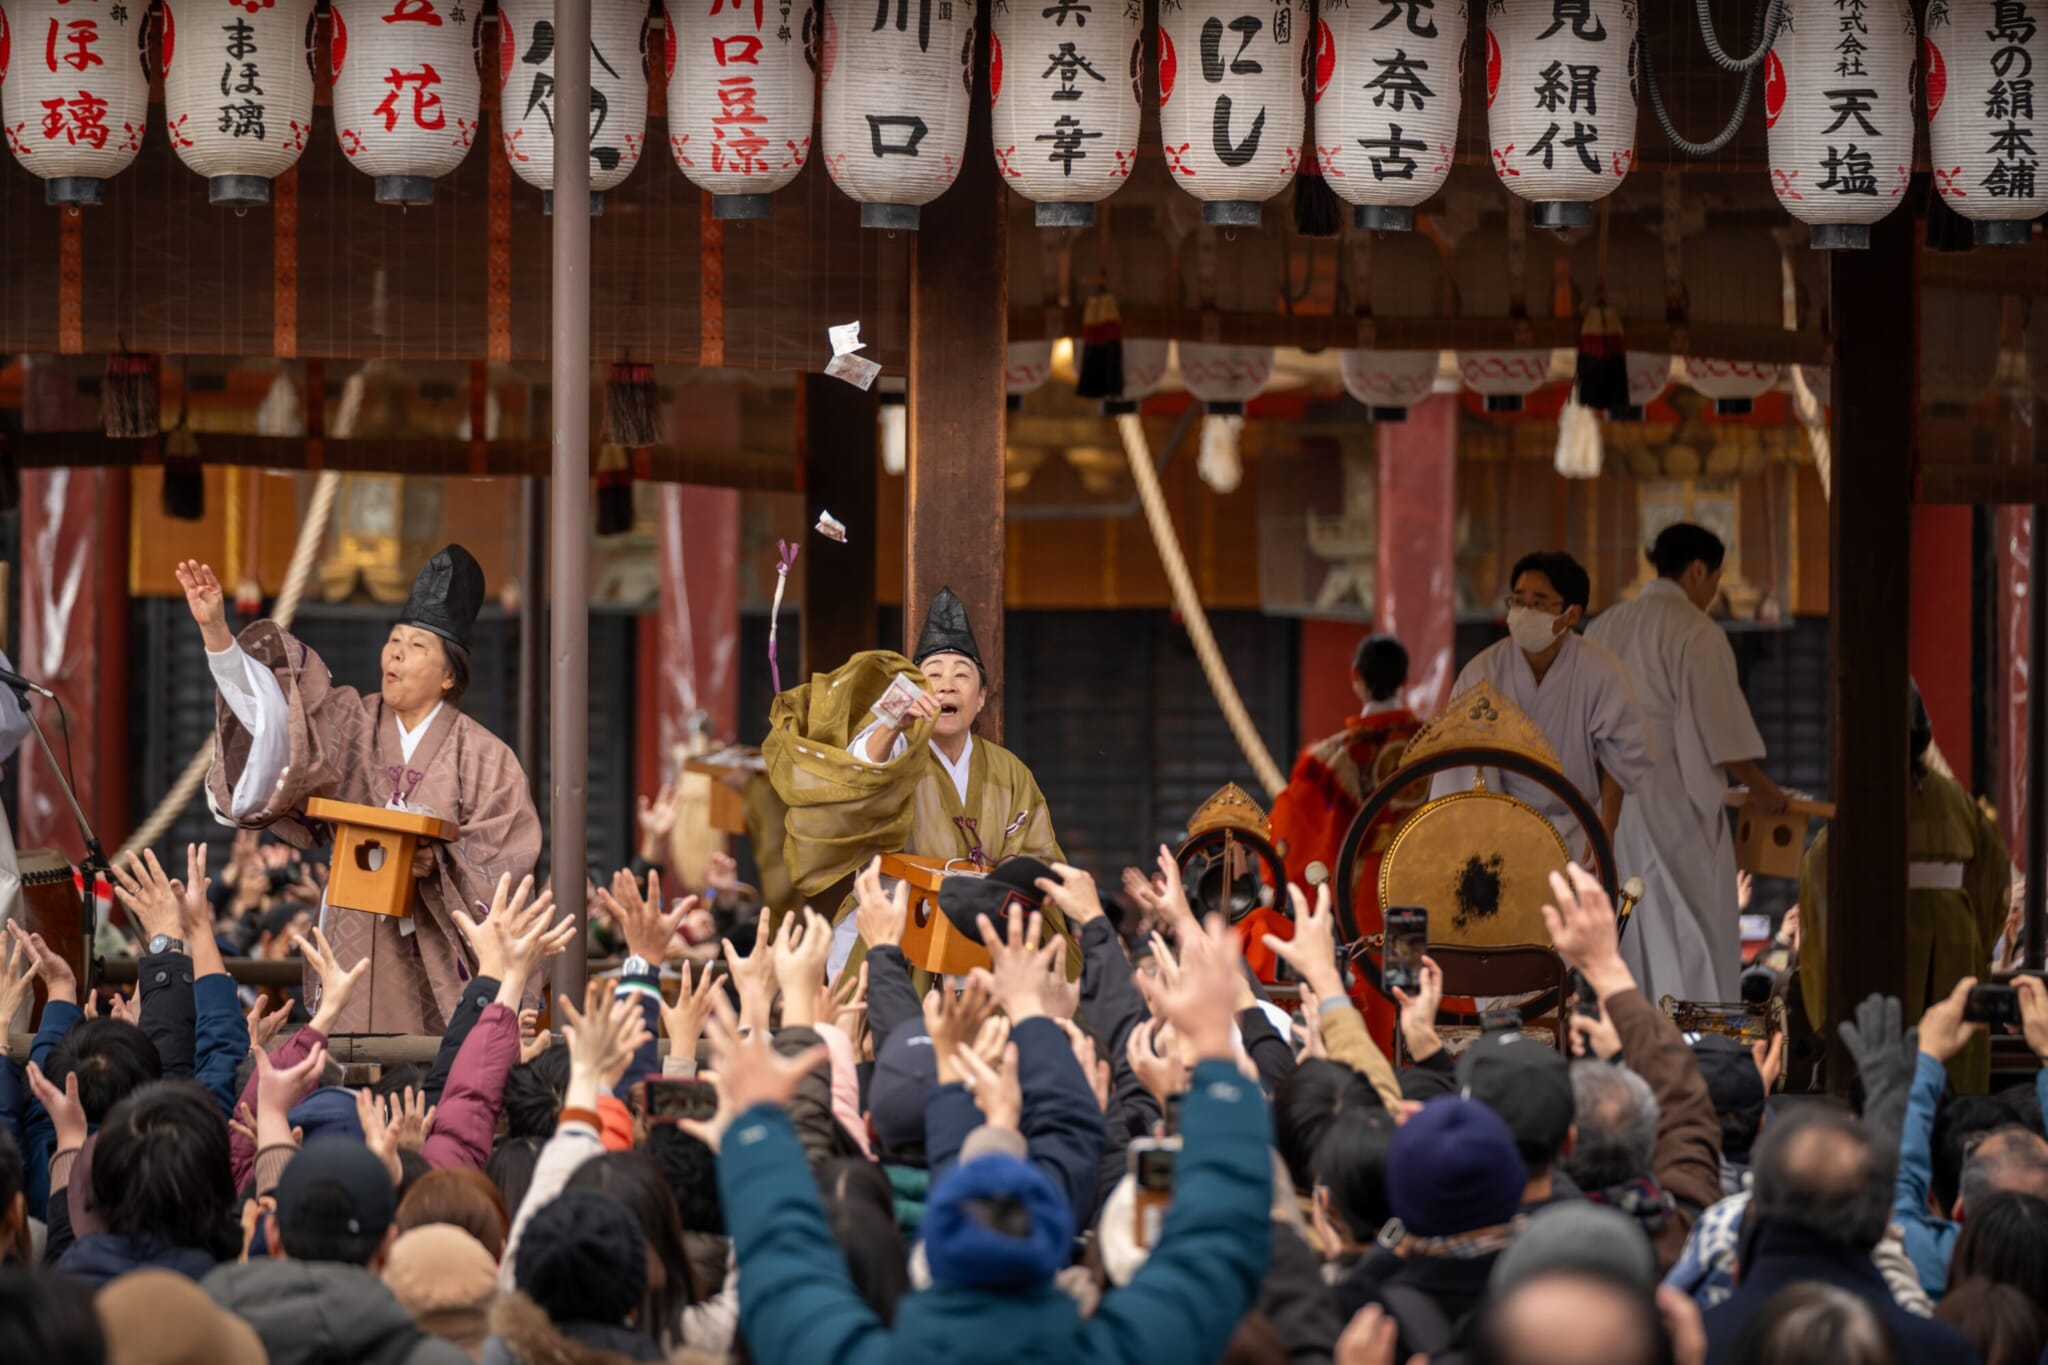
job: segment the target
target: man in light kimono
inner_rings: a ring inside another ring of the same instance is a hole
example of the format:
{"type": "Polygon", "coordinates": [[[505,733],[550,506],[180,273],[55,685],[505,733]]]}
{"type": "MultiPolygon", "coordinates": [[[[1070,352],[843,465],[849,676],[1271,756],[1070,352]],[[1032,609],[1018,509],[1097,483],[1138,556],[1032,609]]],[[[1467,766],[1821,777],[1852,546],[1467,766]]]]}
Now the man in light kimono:
{"type": "MultiPolygon", "coordinates": [[[[1062,861],[1046,802],[1028,768],[1006,749],[972,731],[990,692],[963,602],[946,588],[932,602],[912,660],[884,651],[863,652],[831,674],[818,676],[776,698],[764,750],[775,792],[789,808],[785,854],[793,882],[807,901],[839,908],[834,965],[844,962],[855,943],[849,891],[853,875],[877,854],[899,852],[990,867],[1010,856],[1029,855],[1050,863],[1062,861]],[[895,724],[870,716],[874,704],[897,675],[918,679],[923,686],[909,711],[895,724]]],[[[1056,907],[1043,908],[1049,928],[1064,928],[1056,907]]]]}
{"type": "MultiPolygon", "coordinates": [[[[488,912],[500,876],[521,879],[533,871],[541,845],[540,826],[519,761],[502,741],[458,709],[469,680],[469,641],[485,590],[482,569],[463,547],[451,544],[423,569],[384,646],[380,690],[368,696],[333,682],[318,654],[270,621],[255,622],[236,639],[225,626],[222,590],[210,567],[183,562],[176,573],[203,637],[219,692],[216,750],[208,781],[208,801],[222,821],[246,829],[270,828],[284,842],[303,849],[328,841],[331,831],[305,814],[306,800],[319,797],[436,815],[460,827],[453,842],[423,841],[413,868],[417,886],[414,915],[400,919],[323,905],[320,922],[344,969],[370,956],[369,989],[357,992],[336,1027],[342,1033],[439,1034],[472,967],[452,914],[458,907],[476,919],[488,912]]],[[[318,976],[307,972],[308,1005],[314,1005],[318,976]]]]}
{"type": "MultiPolygon", "coordinates": [[[[1567,552],[1536,552],[1517,561],[1510,578],[1508,637],[1480,652],[1462,670],[1452,690],[1454,698],[1483,679],[1531,718],[1558,754],[1565,777],[1598,813],[1611,839],[1621,812],[1624,794],[1633,791],[1650,769],[1652,754],[1643,716],[1620,662],[1606,650],[1581,638],[1573,629],[1585,614],[1590,594],[1589,575],[1567,552]]],[[[1487,769],[1488,786],[1530,804],[1550,820],[1574,856],[1590,865],[1590,841],[1564,802],[1539,783],[1516,774],[1487,769]]],[[[1432,785],[1433,797],[1470,789],[1470,771],[1455,769],[1437,775],[1432,785]]]]}
{"type": "Polygon", "coordinates": [[[1742,693],[1732,649],[1723,630],[1705,611],[1718,594],[1725,548],[1714,533],[1691,523],[1676,523],[1662,530],[1648,556],[1658,575],[1632,601],[1612,607],[1589,625],[1585,636],[1620,658],[1647,720],[1656,760],[1623,810],[1615,834],[1615,855],[1622,875],[1641,877],[1645,889],[1622,945],[1623,954],[1647,998],[1731,1002],[1739,998],[1740,952],[1734,842],[1724,799],[1731,777],[1749,788],[1755,808],[1769,815],[1785,810],[1786,796],[1758,765],[1766,750],[1742,693]]]}

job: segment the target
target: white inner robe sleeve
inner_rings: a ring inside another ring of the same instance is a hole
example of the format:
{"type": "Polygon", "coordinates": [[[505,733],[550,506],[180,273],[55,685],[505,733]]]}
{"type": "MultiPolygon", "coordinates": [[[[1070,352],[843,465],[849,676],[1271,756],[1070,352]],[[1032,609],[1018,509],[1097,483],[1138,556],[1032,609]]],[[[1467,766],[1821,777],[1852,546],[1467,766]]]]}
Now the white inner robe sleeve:
{"type": "Polygon", "coordinates": [[[258,810],[283,775],[289,759],[289,706],[274,673],[258,665],[235,643],[226,650],[207,653],[207,660],[222,698],[251,738],[251,748],[231,797],[230,817],[237,822],[258,810]]]}

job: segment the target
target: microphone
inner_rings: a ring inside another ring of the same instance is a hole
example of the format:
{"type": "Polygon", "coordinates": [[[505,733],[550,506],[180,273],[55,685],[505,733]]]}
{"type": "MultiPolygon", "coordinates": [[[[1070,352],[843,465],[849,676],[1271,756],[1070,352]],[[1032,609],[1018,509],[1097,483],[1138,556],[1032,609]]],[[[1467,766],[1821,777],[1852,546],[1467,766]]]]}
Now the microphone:
{"type": "Polygon", "coordinates": [[[0,684],[17,691],[30,691],[55,701],[55,694],[48,689],[4,667],[0,667],[0,684]]]}

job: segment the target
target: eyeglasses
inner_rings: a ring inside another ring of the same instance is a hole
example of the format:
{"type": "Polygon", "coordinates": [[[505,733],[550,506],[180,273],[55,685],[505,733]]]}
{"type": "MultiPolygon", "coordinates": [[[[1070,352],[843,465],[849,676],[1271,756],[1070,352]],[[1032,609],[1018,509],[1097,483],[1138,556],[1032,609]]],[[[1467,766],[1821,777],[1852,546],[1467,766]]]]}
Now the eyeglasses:
{"type": "Polygon", "coordinates": [[[1534,597],[1509,593],[1502,598],[1503,609],[1524,608],[1531,609],[1551,615],[1561,614],[1565,608],[1561,600],[1554,597],[1534,597]]]}

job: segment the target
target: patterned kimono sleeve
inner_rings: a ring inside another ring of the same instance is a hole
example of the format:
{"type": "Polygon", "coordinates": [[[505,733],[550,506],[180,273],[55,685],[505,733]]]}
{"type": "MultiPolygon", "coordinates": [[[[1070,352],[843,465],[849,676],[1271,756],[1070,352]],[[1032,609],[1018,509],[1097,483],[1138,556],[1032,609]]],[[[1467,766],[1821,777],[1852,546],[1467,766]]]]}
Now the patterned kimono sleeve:
{"type": "Polygon", "coordinates": [[[206,786],[211,805],[229,823],[248,829],[269,829],[283,841],[303,849],[319,842],[318,832],[303,814],[305,800],[317,795],[356,801],[368,801],[369,734],[362,697],[355,689],[334,684],[319,654],[272,622],[259,621],[245,629],[237,641],[254,665],[271,671],[286,704],[284,735],[285,763],[271,791],[253,796],[253,806],[231,818],[226,814],[235,809],[235,787],[250,759],[253,740],[224,696],[217,698],[216,747],[206,786]]]}

